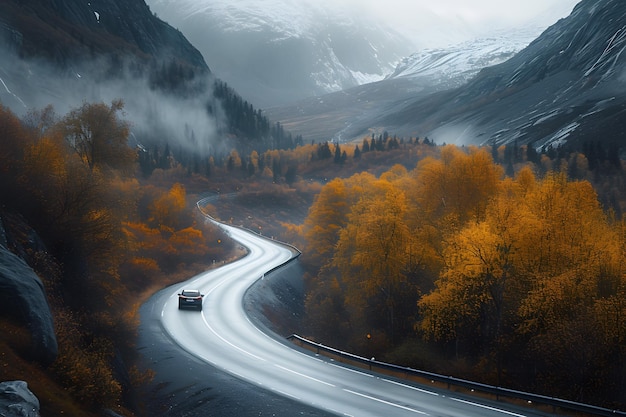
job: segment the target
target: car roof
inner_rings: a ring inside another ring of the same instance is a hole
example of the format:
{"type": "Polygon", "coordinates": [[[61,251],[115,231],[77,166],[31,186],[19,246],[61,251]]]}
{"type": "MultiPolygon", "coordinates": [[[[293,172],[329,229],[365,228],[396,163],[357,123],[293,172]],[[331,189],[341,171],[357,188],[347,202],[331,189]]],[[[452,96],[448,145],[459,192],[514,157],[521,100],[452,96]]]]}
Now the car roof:
{"type": "Polygon", "coordinates": [[[198,294],[201,292],[198,290],[183,290],[182,293],[185,294],[198,294]]]}

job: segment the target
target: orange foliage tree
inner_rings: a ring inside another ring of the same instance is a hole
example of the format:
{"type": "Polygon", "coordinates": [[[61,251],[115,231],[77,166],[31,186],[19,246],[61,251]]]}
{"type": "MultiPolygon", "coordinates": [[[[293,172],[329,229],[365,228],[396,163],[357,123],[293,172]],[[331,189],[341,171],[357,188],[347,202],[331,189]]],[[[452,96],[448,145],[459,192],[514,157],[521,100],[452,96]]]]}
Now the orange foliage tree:
{"type": "MultiPolygon", "coordinates": [[[[445,267],[436,283],[437,288],[418,302],[424,316],[419,326],[427,337],[455,340],[475,355],[484,355],[493,362],[499,383],[503,369],[503,357],[522,353],[535,363],[536,375],[532,376],[547,388],[557,378],[562,379],[557,386],[575,385],[579,396],[573,399],[583,400],[584,393],[597,393],[595,388],[608,373],[607,362],[616,348],[613,342],[602,346],[588,341],[600,339],[599,333],[606,317],[596,314],[608,305],[614,306],[615,297],[623,287],[624,273],[623,240],[608,221],[597,200],[597,196],[588,182],[568,182],[564,174],[551,174],[539,182],[526,171],[514,181],[505,180],[499,193],[487,206],[485,219],[478,223],[470,222],[450,239],[444,251],[445,267]]],[[[571,391],[564,390],[558,394],[571,397],[571,391]]]]}
{"type": "Polygon", "coordinates": [[[163,194],[153,202],[150,208],[150,220],[152,225],[163,228],[174,230],[179,226],[181,220],[180,218],[187,204],[186,199],[186,189],[179,183],[175,183],[168,192],[163,194]]]}
{"type": "Polygon", "coordinates": [[[309,214],[304,224],[304,236],[306,243],[304,254],[307,260],[315,265],[319,265],[329,260],[333,249],[339,237],[339,232],[345,225],[347,221],[348,205],[344,181],[336,179],[327,184],[316,197],[314,202],[309,210],[309,214]]]}
{"type": "Polygon", "coordinates": [[[337,267],[346,289],[346,304],[354,310],[368,307],[378,311],[386,320],[384,327],[389,338],[393,341],[395,336],[399,295],[403,291],[411,291],[404,268],[408,254],[405,249],[410,238],[405,221],[406,203],[404,193],[385,180],[381,180],[370,185],[376,192],[366,194],[352,209],[348,217],[348,224],[341,231],[333,259],[333,265],[337,267]]]}
{"type": "MultiPolygon", "coordinates": [[[[626,297],[626,239],[624,222],[607,215],[599,204],[597,195],[589,182],[567,180],[568,166],[560,165],[561,172],[549,172],[539,179],[529,166],[519,169],[515,178],[508,178],[485,149],[443,146],[439,156],[427,156],[410,172],[398,165],[376,178],[370,174],[358,174],[346,179],[335,179],[324,186],[313,204],[302,228],[306,243],[304,254],[313,270],[308,281],[307,312],[333,322],[332,326],[317,330],[331,340],[339,340],[327,329],[342,333],[345,345],[367,352],[365,333],[387,339],[379,348],[393,348],[405,338],[420,337],[445,349],[457,358],[467,357],[483,380],[492,383],[533,383],[532,389],[580,401],[592,398],[605,403],[619,397],[626,365],[626,297]],[[415,325],[415,333],[398,324],[403,321],[415,325]]],[[[572,156],[577,171],[586,164],[583,158],[572,156]]],[[[549,170],[548,161],[540,161],[549,170]]]]}

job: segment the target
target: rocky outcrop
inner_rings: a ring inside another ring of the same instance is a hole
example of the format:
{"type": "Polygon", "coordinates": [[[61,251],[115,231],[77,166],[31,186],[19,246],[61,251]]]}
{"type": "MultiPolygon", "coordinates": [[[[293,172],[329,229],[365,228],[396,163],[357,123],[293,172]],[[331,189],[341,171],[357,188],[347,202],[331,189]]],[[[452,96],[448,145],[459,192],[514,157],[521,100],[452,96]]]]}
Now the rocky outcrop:
{"type": "Polygon", "coordinates": [[[22,381],[9,381],[0,383],[0,416],[9,417],[39,417],[40,404],[36,396],[29,390],[26,382],[22,381]]]}
{"type": "Polygon", "coordinates": [[[54,331],[53,318],[46,297],[42,282],[33,270],[20,258],[4,247],[0,245],[0,314],[11,317],[27,326],[31,334],[31,353],[34,359],[45,365],[52,363],[56,358],[58,351],[57,339],[54,331]]]}

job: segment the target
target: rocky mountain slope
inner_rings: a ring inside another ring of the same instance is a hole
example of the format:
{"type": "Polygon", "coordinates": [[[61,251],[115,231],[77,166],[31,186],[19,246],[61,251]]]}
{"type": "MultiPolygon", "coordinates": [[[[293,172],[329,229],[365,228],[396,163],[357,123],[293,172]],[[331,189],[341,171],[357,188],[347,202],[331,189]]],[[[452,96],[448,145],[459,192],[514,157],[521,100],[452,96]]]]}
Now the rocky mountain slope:
{"type": "Polygon", "coordinates": [[[254,104],[263,108],[336,91],[382,79],[392,71],[399,60],[415,50],[415,45],[389,27],[336,5],[330,6],[311,1],[268,0],[263,1],[191,0],[148,0],[151,8],[174,25],[183,28],[186,35],[210,62],[212,70],[254,104]]]}
{"type": "Polygon", "coordinates": [[[43,58],[67,67],[96,56],[105,55],[121,57],[127,53],[145,60],[156,59],[174,59],[208,71],[208,68],[201,55],[184,37],[181,33],[153,15],[143,0],[129,0],[122,2],[95,0],[90,2],[73,0],[27,0],[25,1],[5,1],[0,4],[0,33],[11,49],[15,50],[21,58],[43,58]]]}
{"type": "Polygon", "coordinates": [[[553,25],[519,54],[504,63],[484,70],[465,87],[407,103],[398,111],[381,113],[376,123],[404,133],[412,132],[429,135],[439,143],[506,143],[531,144],[537,148],[557,147],[567,143],[574,145],[589,141],[626,143],[626,128],[624,114],[626,107],[625,61],[622,53],[626,45],[626,3],[613,0],[584,0],[576,6],[571,15],[553,25]]]}

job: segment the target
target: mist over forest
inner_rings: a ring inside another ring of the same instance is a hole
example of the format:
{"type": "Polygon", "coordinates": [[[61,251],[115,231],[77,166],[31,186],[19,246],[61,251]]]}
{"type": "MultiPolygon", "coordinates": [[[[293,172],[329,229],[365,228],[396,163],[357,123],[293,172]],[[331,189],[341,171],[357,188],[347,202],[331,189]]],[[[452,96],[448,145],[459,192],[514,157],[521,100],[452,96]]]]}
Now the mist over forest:
{"type": "Polygon", "coordinates": [[[158,70],[152,71],[140,67],[128,57],[114,64],[105,58],[87,62],[80,62],[77,66],[62,70],[47,63],[35,60],[20,60],[14,54],[12,59],[6,60],[1,66],[3,74],[7,74],[7,86],[2,98],[22,117],[30,110],[52,106],[57,113],[62,115],[86,102],[110,102],[120,98],[124,103],[124,115],[131,123],[132,137],[137,143],[166,142],[175,147],[182,146],[185,150],[205,156],[211,152],[216,153],[228,152],[217,132],[228,125],[220,102],[214,97],[213,90],[214,77],[209,74],[184,74],[185,69],[164,62],[158,70]],[[171,79],[179,85],[174,91],[171,86],[163,85],[171,79]],[[157,81],[159,76],[166,81],[157,81]]]}

